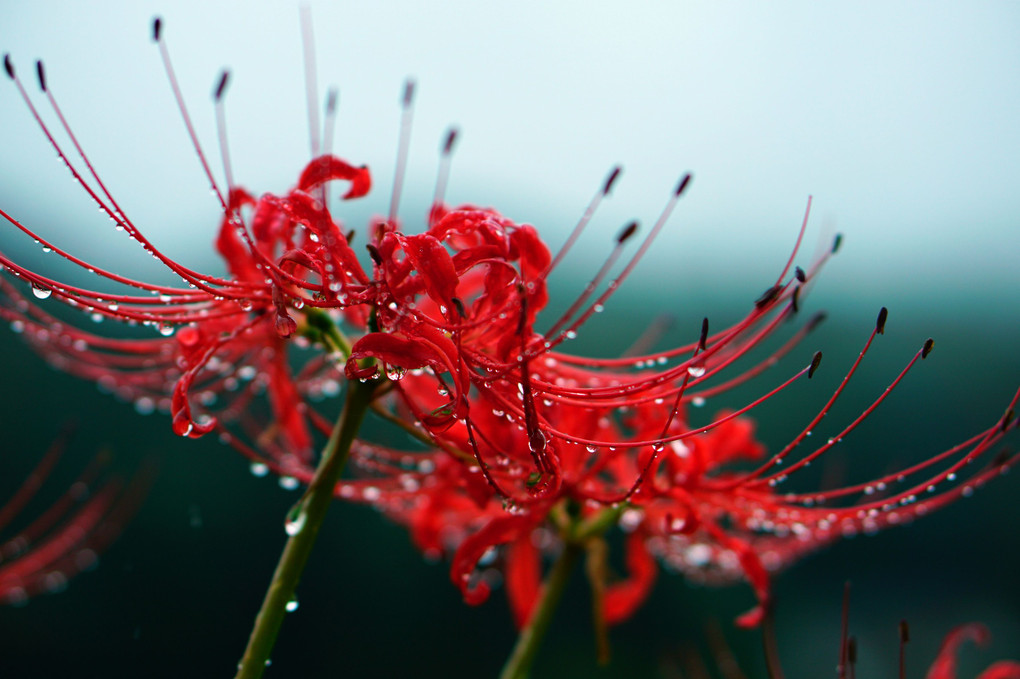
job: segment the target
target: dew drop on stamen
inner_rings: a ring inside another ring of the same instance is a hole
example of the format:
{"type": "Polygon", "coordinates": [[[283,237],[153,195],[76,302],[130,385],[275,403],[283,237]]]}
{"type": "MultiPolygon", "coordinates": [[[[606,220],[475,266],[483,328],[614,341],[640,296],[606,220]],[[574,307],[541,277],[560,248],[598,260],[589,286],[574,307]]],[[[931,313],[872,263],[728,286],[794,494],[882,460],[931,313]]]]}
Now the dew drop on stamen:
{"type": "Polygon", "coordinates": [[[691,400],[691,405],[699,408],[705,405],[706,401],[703,397],[697,396],[691,400]]]}
{"type": "Polygon", "coordinates": [[[285,610],[288,612],[293,612],[297,610],[299,606],[299,603],[296,597],[292,597],[285,605],[285,610]]]}
{"type": "Polygon", "coordinates": [[[577,332],[573,330],[569,330],[565,333],[565,337],[568,339],[575,339],[577,336],[577,332]]]}
{"type": "Polygon", "coordinates": [[[297,508],[297,511],[292,512],[285,522],[284,528],[285,532],[288,536],[295,536],[301,533],[305,525],[307,519],[307,515],[302,508],[297,508]]]}
{"type": "Polygon", "coordinates": [[[703,376],[706,372],[706,367],[703,365],[692,365],[687,367],[687,371],[690,376],[697,378],[703,376]]]}
{"type": "Polygon", "coordinates": [[[39,299],[46,299],[50,297],[52,293],[52,289],[37,285],[34,281],[31,285],[32,292],[35,297],[39,299]]]}
{"type": "Polygon", "coordinates": [[[295,490],[299,487],[300,483],[296,478],[288,476],[281,476],[278,481],[278,485],[285,490],[295,490]]]}

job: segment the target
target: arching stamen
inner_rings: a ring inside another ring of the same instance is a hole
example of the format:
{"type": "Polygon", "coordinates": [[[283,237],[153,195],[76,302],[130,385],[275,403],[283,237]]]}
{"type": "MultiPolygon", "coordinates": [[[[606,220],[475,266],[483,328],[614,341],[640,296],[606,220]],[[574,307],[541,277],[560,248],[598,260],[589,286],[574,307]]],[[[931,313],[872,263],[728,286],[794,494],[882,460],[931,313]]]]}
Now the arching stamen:
{"type": "Polygon", "coordinates": [[[323,125],[323,154],[331,154],[333,150],[338,105],[339,91],[336,87],[330,87],[327,92],[325,107],[325,119],[323,125]]]}
{"type": "Polygon", "coordinates": [[[300,16],[304,63],[304,71],[310,142],[310,150],[313,159],[321,154],[319,134],[320,126],[318,114],[317,73],[315,51],[314,33],[310,7],[303,3],[300,8],[300,16]]]}
{"type": "Polygon", "coordinates": [[[401,126],[399,139],[395,173],[388,218],[391,223],[395,222],[397,215],[407,165],[413,118],[413,104],[415,89],[415,82],[412,78],[405,82],[402,98],[402,105],[401,126]]]}
{"type": "MultiPolygon", "coordinates": [[[[789,271],[791,267],[802,242],[809,218],[812,201],[812,196],[809,195],[802,224],[794,247],[781,274],[777,277],[776,285],[779,286],[789,271]]],[[[798,277],[798,281],[803,274],[802,271],[798,277]]],[[[802,284],[805,281],[801,280],[802,284]]]]}
{"type": "Polygon", "coordinates": [[[227,186],[228,196],[235,186],[230,158],[223,97],[229,81],[230,70],[223,69],[213,93],[217,123],[217,133],[227,186]]]}
{"type": "Polygon", "coordinates": [[[572,231],[567,240],[559,250],[544,272],[541,277],[545,278],[551,273],[571,248],[581,233],[591,220],[603,198],[607,197],[622,171],[622,167],[618,165],[613,167],[607,176],[600,190],[595,193],[584,212],[572,231]]]}
{"type": "Polygon", "coordinates": [[[225,212],[227,205],[226,200],[213,176],[199,141],[189,114],[174,71],[165,40],[162,35],[162,23],[160,17],[155,17],[153,24],[153,39],[159,46],[162,62],[173,92],[173,95],[186,127],[189,137],[201,163],[204,172],[214,193],[225,212]]]}
{"type": "Polygon", "coordinates": [[[434,208],[444,203],[446,190],[451,169],[452,153],[459,135],[459,131],[457,127],[453,126],[448,129],[445,137],[444,142],[440,150],[440,160],[439,167],[432,205],[434,208]]]}

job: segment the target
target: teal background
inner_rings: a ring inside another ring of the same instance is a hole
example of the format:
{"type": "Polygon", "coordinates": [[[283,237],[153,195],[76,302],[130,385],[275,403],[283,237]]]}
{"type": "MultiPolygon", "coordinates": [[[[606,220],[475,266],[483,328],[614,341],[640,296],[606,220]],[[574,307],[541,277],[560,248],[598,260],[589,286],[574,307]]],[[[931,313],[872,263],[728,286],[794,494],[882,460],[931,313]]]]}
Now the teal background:
{"type": "MultiPolygon", "coordinates": [[[[607,309],[582,329],[573,351],[614,356],[662,313],[677,317],[664,346],[693,340],[703,315],[717,328],[738,319],[776,276],[794,240],[809,191],[817,201],[801,264],[838,229],[847,239],[804,304],[806,315],[825,308],[830,319],[773,372],[704,409],[740,405],[824,351],[822,370],[755,412],[761,440],[773,451],[798,432],[844,375],[884,304],[891,308],[887,330],[818,435],[836,431],[872,401],[930,335],[937,347],[875,415],[830,455],[851,480],[867,479],[932,454],[995,422],[1020,381],[1020,308],[1016,293],[1018,49],[1016,8],[1009,3],[898,5],[875,3],[825,11],[807,3],[772,11],[740,4],[640,3],[632,8],[525,4],[500,10],[455,3],[427,10],[401,3],[370,8],[322,3],[313,7],[322,81],[342,84],[339,152],[374,169],[378,189],[366,200],[337,211],[356,228],[388,205],[401,79],[411,70],[422,84],[403,215],[413,230],[432,195],[436,145],[451,116],[466,130],[454,164],[451,199],[493,204],[514,220],[534,222],[552,245],[560,243],[612,162],[627,161],[615,195],[552,283],[554,305],[564,309],[603,258],[618,227],[633,216],[650,225],[681,170],[694,170],[695,181],[666,233],[607,309]]],[[[53,501],[97,450],[110,447],[123,474],[151,456],[161,469],[146,504],[94,572],[83,574],[65,592],[0,610],[0,676],[218,677],[231,675],[283,542],[282,518],[298,495],[249,474],[242,457],[211,439],[187,441],[173,437],[166,416],[148,416],[42,364],[11,332],[0,333],[0,498],[8,497],[66,420],[80,422],[74,444],[27,517],[53,501]]],[[[151,6],[133,2],[95,12],[55,1],[0,8],[0,51],[10,50],[33,93],[32,58],[46,56],[52,87],[115,196],[166,252],[201,270],[220,270],[211,249],[217,215],[173,107],[147,28],[153,12],[160,12],[206,152],[216,156],[209,88],[223,63],[236,69],[227,107],[237,175],[252,191],[285,191],[307,157],[297,11],[290,3],[151,6]]],[[[963,677],[1020,650],[1016,473],[911,526],[845,541],[777,577],[779,645],[787,677],[835,675],[843,582],[853,581],[852,630],[859,638],[860,676],[894,676],[899,619],[912,622],[908,676],[922,676],[944,634],[957,623],[984,621],[995,639],[986,652],[965,651],[963,677]]],[[[465,607],[448,578],[448,564],[426,564],[402,530],[369,509],[337,504],[331,512],[266,676],[495,676],[515,638],[502,590],[481,608],[465,607]]],[[[596,668],[583,579],[575,578],[535,667],[534,677],[676,677],[693,648],[706,655],[706,624],[716,619],[749,676],[765,676],[757,636],[730,623],[754,602],[747,586],[705,590],[663,573],[652,598],[633,619],[613,631],[613,663],[596,668]]],[[[109,226],[61,169],[8,82],[0,85],[0,206],[74,251],[150,280],[170,280],[109,226]]],[[[8,229],[0,231],[0,250],[59,276],[79,275],[8,229]]]]}

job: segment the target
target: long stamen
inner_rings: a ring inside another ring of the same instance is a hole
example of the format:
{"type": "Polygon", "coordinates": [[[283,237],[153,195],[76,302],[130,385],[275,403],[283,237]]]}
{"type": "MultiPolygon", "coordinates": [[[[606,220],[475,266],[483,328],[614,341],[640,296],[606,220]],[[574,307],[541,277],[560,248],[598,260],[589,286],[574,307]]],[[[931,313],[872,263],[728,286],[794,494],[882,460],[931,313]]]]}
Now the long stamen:
{"type": "Polygon", "coordinates": [[[223,98],[229,79],[229,70],[223,70],[213,94],[217,123],[217,130],[227,187],[228,196],[235,186],[230,159],[228,139],[223,98]]]}
{"type": "Polygon", "coordinates": [[[542,278],[547,277],[556,267],[571,248],[594,215],[603,198],[607,197],[622,171],[622,166],[614,166],[608,175],[601,188],[592,198],[580,219],[563,245],[543,273],[542,278]]]}
{"type": "Polygon", "coordinates": [[[388,220],[391,224],[396,221],[407,165],[411,132],[413,120],[413,105],[415,89],[415,81],[409,78],[405,83],[402,98],[402,105],[401,124],[394,180],[388,216],[388,220]]]}
{"type": "Polygon", "coordinates": [[[212,173],[200,144],[181,92],[172,64],[166,42],[162,34],[162,19],[158,17],[153,20],[153,40],[158,44],[164,68],[171,86],[174,98],[187,130],[189,137],[213,192],[218,199],[224,211],[227,207],[227,202],[212,173]]]}
{"type": "Polygon", "coordinates": [[[317,73],[316,63],[314,33],[310,7],[303,4],[300,8],[300,16],[304,62],[304,71],[311,154],[313,158],[317,157],[321,154],[319,133],[320,127],[318,114],[317,73]]]}

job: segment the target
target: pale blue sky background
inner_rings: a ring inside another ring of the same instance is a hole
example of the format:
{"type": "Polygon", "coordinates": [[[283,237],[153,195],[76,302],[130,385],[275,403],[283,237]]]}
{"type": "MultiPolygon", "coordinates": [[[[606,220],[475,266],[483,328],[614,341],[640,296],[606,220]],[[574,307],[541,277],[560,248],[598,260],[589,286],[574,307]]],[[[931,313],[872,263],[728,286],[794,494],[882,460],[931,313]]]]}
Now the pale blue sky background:
{"type": "MultiPolygon", "coordinates": [[[[756,3],[554,3],[312,3],[321,83],[342,87],[337,152],[374,169],[378,191],[362,209],[383,212],[392,171],[401,83],[409,73],[420,83],[405,218],[423,214],[433,183],[436,147],[448,122],[457,122],[464,133],[455,162],[451,198],[495,205],[517,219],[538,221],[552,243],[558,242],[613,162],[623,162],[626,174],[588,241],[594,258],[623,221],[635,216],[650,224],[680,172],[694,170],[697,180],[668,235],[633,284],[657,285],[663,273],[685,268],[721,279],[772,273],[793,240],[808,193],[817,201],[807,249],[836,229],[847,233],[845,260],[826,275],[833,287],[864,298],[919,294],[931,285],[948,295],[1005,297],[1015,279],[1020,173],[1020,10],[1015,3],[785,3],[780,9],[756,3]]],[[[8,3],[0,13],[0,49],[11,52],[21,75],[32,76],[33,59],[45,56],[51,85],[110,185],[157,240],[189,234],[205,239],[216,219],[149,37],[151,17],[158,11],[202,140],[216,155],[210,89],[222,65],[234,69],[227,103],[231,142],[238,180],[258,193],[291,185],[308,151],[297,3],[108,3],[8,3]]],[[[76,195],[7,86],[0,98],[2,204],[49,228],[58,220],[76,232],[87,202],[76,195]]],[[[174,252],[198,251],[191,240],[174,252]]]]}

